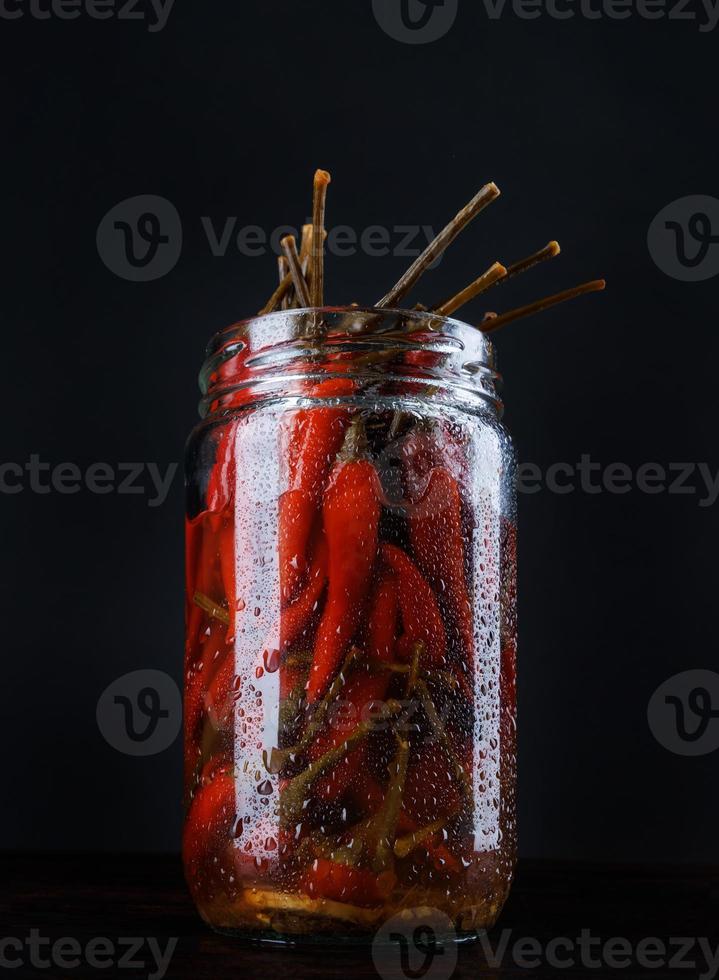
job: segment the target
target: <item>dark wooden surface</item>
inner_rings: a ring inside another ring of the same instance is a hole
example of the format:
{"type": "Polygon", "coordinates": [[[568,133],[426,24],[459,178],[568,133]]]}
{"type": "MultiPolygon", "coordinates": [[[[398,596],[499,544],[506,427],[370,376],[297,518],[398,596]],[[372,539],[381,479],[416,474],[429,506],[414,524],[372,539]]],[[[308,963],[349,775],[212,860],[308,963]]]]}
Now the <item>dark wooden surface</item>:
{"type": "MultiPolygon", "coordinates": [[[[172,980],[220,980],[227,978],[378,977],[389,980],[402,977],[386,959],[379,975],[370,952],[350,948],[301,950],[259,949],[211,933],[198,918],[185,890],[178,858],[170,856],[4,856],[0,858],[3,888],[0,904],[0,938],[12,937],[24,943],[34,929],[53,942],[66,936],[77,940],[84,949],[91,938],[106,937],[115,944],[128,937],[154,937],[163,949],[171,936],[178,939],[166,976],[172,980]]],[[[493,946],[511,929],[508,949],[500,966],[491,966],[479,944],[461,949],[452,975],[460,980],[471,977],[640,976],[713,979],[697,944],[674,966],[641,967],[635,959],[625,968],[583,965],[579,948],[568,954],[575,964],[561,969],[545,962],[532,968],[518,965],[510,950],[517,941],[531,936],[543,946],[561,936],[575,941],[583,929],[602,942],[593,946],[592,958],[608,939],[621,936],[636,950],[640,941],[655,937],[668,945],[667,960],[679,950],[670,942],[677,937],[708,938],[714,951],[719,940],[719,869],[681,868],[652,868],[564,863],[525,862],[521,864],[509,902],[489,938],[493,946]]],[[[21,955],[13,948],[8,955],[25,957],[21,967],[11,970],[0,968],[0,977],[128,977],[152,975],[154,962],[145,944],[135,959],[148,961],[142,969],[114,964],[102,970],[84,964],[74,969],[32,966],[25,946],[21,955]]],[[[426,980],[448,980],[445,960],[433,965],[425,974],[426,980]]]]}

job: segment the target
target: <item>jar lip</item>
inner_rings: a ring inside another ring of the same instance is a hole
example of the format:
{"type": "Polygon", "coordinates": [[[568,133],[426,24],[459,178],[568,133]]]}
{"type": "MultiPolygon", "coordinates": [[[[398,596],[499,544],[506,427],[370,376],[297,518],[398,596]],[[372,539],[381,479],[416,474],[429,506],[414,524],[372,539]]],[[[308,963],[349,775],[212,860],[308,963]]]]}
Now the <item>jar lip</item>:
{"type": "MultiPolygon", "coordinates": [[[[346,316],[369,317],[392,317],[396,319],[423,323],[427,332],[436,334],[440,337],[451,337],[459,341],[466,354],[484,367],[494,371],[496,367],[496,351],[493,343],[478,327],[459,319],[438,314],[431,311],[392,307],[383,308],[368,306],[324,306],[272,311],[241,319],[217,331],[211,338],[207,346],[206,354],[208,358],[227,343],[229,337],[247,335],[253,326],[291,324],[314,314],[321,314],[331,317],[346,316]]],[[[348,339],[366,337],[370,334],[357,330],[347,330],[348,339]]],[[[374,336],[381,336],[383,331],[375,331],[374,336]]],[[[293,339],[289,335],[286,340],[293,339]]]]}
{"type": "Polygon", "coordinates": [[[328,364],[334,376],[357,377],[377,393],[385,384],[387,392],[395,392],[398,384],[418,389],[452,391],[455,400],[475,404],[490,404],[501,417],[502,403],[497,393],[502,379],[496,368],[494,345],[482,331],[464,322],[429,311],[371,307],[325,306],[314,308],[281,310],[248,318],[225,327],[210,340],[199,379],[201,393],[200,414],[204,418],[218,410],[248,402],[250,390],[256,399],[278,397],[281,392],[306,393],[307,380],[325,378],[328,364]]]}

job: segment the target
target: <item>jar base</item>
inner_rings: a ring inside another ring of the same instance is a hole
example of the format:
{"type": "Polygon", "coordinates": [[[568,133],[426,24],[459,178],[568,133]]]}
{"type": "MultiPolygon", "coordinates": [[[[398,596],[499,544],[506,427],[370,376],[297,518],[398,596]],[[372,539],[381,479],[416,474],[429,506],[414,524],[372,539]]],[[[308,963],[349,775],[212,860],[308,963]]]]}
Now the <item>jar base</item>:
{"type": "Polygon", "coordinates": [[[396,921],[399,929],[412,931],[417,925],[431,924],[436,941],[440,946],[472,943],[496,922],[505,898],[459,909],[441,910],[439,894],[436,906],[432,904],[432,895],[425,895],[421,908],[389,904],[375,908],[365,908],[323,899],[315,900],[304,896],[266,889],[248,891],[234,901],[218,901],[201,909],[202,916],[216,933],[255,946],[288,948],[308,946],[354,945],[361,948],[379,944],[392,945],[390,933],[396,931],[382,929],[389,920],[396,921]]]}

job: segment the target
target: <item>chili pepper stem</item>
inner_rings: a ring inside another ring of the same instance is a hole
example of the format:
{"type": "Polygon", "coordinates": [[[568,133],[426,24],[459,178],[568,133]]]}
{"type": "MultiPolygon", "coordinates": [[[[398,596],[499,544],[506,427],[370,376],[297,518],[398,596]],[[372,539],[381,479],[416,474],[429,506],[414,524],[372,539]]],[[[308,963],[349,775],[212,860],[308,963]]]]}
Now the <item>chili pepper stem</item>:
{"type": "Polygon", "coordinates": [[[450,316],[477,296],[484,292],[497,282],[507,276],[508,270],[500,262],[494,262],[484,273],[458,293],[443,302],[432,308],[435,313],[442,316],[450,316]]]}
{"type": "Polygon", "coordinates": [[[589,293],[603,290],[606,284],[604,279],[591,281],[556,294],[543,298],[524,306],[499,315],[489,314],[478,328],[484,333],[490,333],[516,320],[527,317],[559,304],[589,293]]]}
{"type": "Polygon", "coordinates": [[[302,772],[290,780],[287,786],[282,791],[280,804],[283,824],[291,827],[300,821],[310,792],[316,780],[342,761],[347,753],[399,712],[402,706],[399,702],[391,700],[382,706],[377,717],[363,721],[350,733],[345,741],[314,761],[302,772]]]}
{"type": "Polygon", "coordinates": [[[482,187],[472,199],[433,240],[392,288],[375,304],[378,308],[395,307],[413,287],[427,268],[444,252],[471,220],[499,196],[500,192],[495,183],[491,182],[482,187]]]}
{"type": "Polygon", "coordinates": [[[196,591],[193,597],[193,601],[197,606],[205,611],[213,618],[228,626],[230,625],[230,616],[227,610],[202,593],[196,591]]]}
{"type": "Polygon", "coordinates": [[[313,712],[311,720],[297,744],[285,749],[273,748],[268,761],[264,752],[265,766],[270,773],[278,773],[292,756],[300,755],[308,747],[323,725],[329,707],[346,683],[347,676],[351,668],[362,653],[361,649],[353,646],[328,690],[313,712]]]}
{"type": "Polygon", "coordinates": [[[301,266],[294,235],[289,235],[282,238],[280,243],[292,278],[295,292],[300,305],[304,308],[310,307],[311,303],[310,296],[301,266]]]}
{"type": "Polygon", "coordinates": [[[275,311],[286,294],[292,287],[292,276],[288,273],[282,280],[270,297],[264,307],[258,311],[258,316],[262,316],[275,311]]]}
{"type": "Polygon", "coordinates": [[[396,857],[402,859],[406,857],[426,840],[444,828],[448,821],[454,814],[447,817],[442,817],[423,827],[409,834],[396,838],[393,849],[396,857]]]}
{"type": "Polygon", "coordinates": [[[315,172],[313,196],[313,222],[311,262],[311,304],[315,307],[321,307],[324,302],[324,231],[327,188],[331,180],[330,174],[326,171],[319,169],[315,172]]]}

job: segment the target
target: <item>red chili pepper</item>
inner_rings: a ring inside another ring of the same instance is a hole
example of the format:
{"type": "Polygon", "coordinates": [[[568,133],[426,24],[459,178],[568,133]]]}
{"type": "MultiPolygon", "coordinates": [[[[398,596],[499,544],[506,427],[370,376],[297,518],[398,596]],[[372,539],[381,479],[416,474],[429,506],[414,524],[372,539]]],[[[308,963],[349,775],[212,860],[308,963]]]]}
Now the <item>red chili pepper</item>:
{"type": "MultiPolygon", "coordinates": [[[[309,755],[313,761],[343,742],[351,730],[368,716],[372,703],[384,700],[391,677],[389,671],[376,670],[376,665],[393,660],[398,616],[398,590],[396,578],[386,571],[378,582],[371,599],[367,635],[366,659],[341,692],[339,699],[348,716],[346,725],[330,710],[327,730],[312,745],[309,755]]],[[[325,779],[317,782],[316,793],[319,798],[335,800],[342,796],[350,784],[364,770],[368,749],[367,743],[363,743],[350,753],[325,779]]]]}
{"type": "MultiPolygon", "coordinates": [[[[278,545],[281,595],[285,602],[291,599],[305,571],[307,546],[329,469],[342,444],[347,417],[346,408],[312,407],[293,413],[286,449],[288,460],[287,490],[280,496],[278,519],[278,545]]],[[[354,390],[354,383],[351,379],[331,377],[314,385],[310,391],[310,398],[327,399],[351,395],[354,390]]]]}
{"type": "Polygon", "coordinates": [[[219,772],[207,781],[203,781],[190,807],[183,831],[183,858],[189,877],[202,873],[206,863],[205,856],[213,850],[221,851],[229,837],[235,815],[235,782],[233,776],[227,772],[219,772]]]}
{"type": "Polygon", "coordinates": [[[465,576],[465,566],[461,499],[457,480],[445,469],[437,466],[432,471],[424,494],[411,511],[409,521],[412,549],[420,568],[437,594],[445,612],[448,623],[456,632],[461,642],[467,668],[471,668],[474,658],[474,643],[471,602],[465,576]]]}
{"type": "Polygon", "coordinates": [[[229,505],[233,497],[235,479],[234,448],[238,424],[236,420],[222,425],[216,451],[215,462],[210,471],[205,498],[208,511],[215,513],[221,511],[229,505]]]}
{"type": "Polygon", "coordinates": [[[413,644],[421,641],[426,647],[425,660],[426,665],[443,666],[446,660],[446,639],[443,621],[434,593],[410,558],[397,546],[384,542],[379,548],[382,559],[396,574],[399,585],[399,599],[405,636],[398,646],[398,651],[406,657],[413,644]]]}
{"type": "Polygon", "coordinates": [[[430,428],[420,425],[414,427],[402,442],[401,451],[405,488],[411,504],[415,504],[425,493],[430,475],[435,467],[444,467],[459,483],[468,478],[467,450],[452,427],[450,423],[436,421],[430,428]]]}
{"type": "Polygon", "coordinates": [[[317,858],[302,878],[301,889],[312,898],[323,898],[364,907],[370,907],[382,904],[390,894],[396,882],[396,876],[391,872],[384,872],[378,875],[368,870],[342,864],[323,858],[317,858]]]}
{"type": "Polygon", "coordinates": [[[370,584],[370,577],[377,550],[378,530],[381,507],[379,478],[373,464],[368,460],[355,455],[339,459],[333,468],[324,497],[323,520],[328,546],[328,563],[329,581],[327,598],[315,642],[313,664],[309,676],[307,697],[310,704],[321,698],[340,664],[358,624],[370,584]]]}
{"type": "MultiPolygon", "coordinates": [[[[228,652],[227,641],[228,627],[214,619],[209,625],[199,642],[200,648],[199,658],[193,663],[189,663],[186,670],[184,712],[186,729],[191,738],[195,735],[197,726],[202,714],[205,697],[213,677],[228,652]]],[[[207,615],[200,610],[202,616],[207,615]]]]}
{"type": "MultiPolygon", "coordinates": [[[[317,536],[311,566],[302,590],[296,599],[280,612],[280,657],[283,658],[291,646],[301,640],[308,645],[304,649],[311,649],[312,638],[311,630],[327,580],[327,541],[322,529],[317,536]]],[[[288,697],[300,680],[303,670],[301,666],[291,667],[283,662],[280,667],[280,699],[288,697]]]]}
{"type": "Polygon", "coordinates": [[[207,715],[216,730],[229,729],[235,704],[241,693],[240,677],[236,673],[235,661],[232,649],[222,660],[213,676],[204,699],[207,715]]]}
{"type": "Polygon", "coordinates": [[[312,615],[316,610],[327,580],[327,565],[328,551],[326,537],[323,532],[318,535],[310,568],[303,588],[298,597],[282,611],[280,619],[280,648],[283,653],[298,639],[311,620],[312,615]]]}

